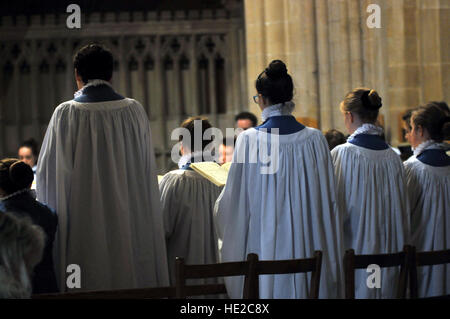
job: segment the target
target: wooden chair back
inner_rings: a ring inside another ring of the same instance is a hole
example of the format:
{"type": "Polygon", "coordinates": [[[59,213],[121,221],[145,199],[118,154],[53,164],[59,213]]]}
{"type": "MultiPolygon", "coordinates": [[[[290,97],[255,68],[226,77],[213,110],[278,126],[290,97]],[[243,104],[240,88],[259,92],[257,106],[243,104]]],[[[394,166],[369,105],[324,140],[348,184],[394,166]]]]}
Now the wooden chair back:
{"type": "Polygon", "coordinates": [[[247,261],[235,262],[229,262],[212,264],[192,265],[186,265],[183,258],[176,258],[176,298],[185,298],[188,296],[211,295],[228,293],[224,284],[186,285],[186,279],[195,279],[216,278],[232,276],[245,276],[243,295],[243,299],[251,299],[255,294],[251,291],[251,287],[255,287],[255,275],[250,273],[253,271],[254,267],[255,254],[248,254],[247,261]]]}
{"type": "Polygon", "coordinates": [[[69,292],[65,293],[40,294],[34,295],[33,294],[32,299],[152,299],[175,298],[175,287],[156,287],[154,288],[132,289],[111,290],[97,291],[69,292]]]}
{"type": "MultiPolygon", "coordinates": [[[[418,282],[417,267],[437,265],[448,264],[450,263],[450,250],[431,251],[425,252],[416,252],[416,248],[412,247],[411,259],[410,264],[410,298],[418,298],[418,282]]],[[[433,297],[436,298],[450,298],[450,295],[443,295],[445,296],[433,297]]]]}
{"type": "Polygon", "coordinates": [[[367,269],[368,265],[375,264],[381,268],[398,266],[400,267],[399,282],[398,289],[396,294],[397,298],[406,298],[407,279],[408,267],[411,251],[411,246],[405,244],[403,252],[387,254],[356,255],[353,249],[347,250],[344,257],[345,292],[345,299],[355,299],[355,269],[367,269]]]}
{"type": "MultiPolygon", "coordinates": [[[[305,259],[279,260],[274,260],[266,261],[264,260],[256,262],[256,270],[249,275],[255,274],[256,276],[262,275],[287,274],[312,272],[310,282],[310,286],[309,299],[318,299],[319,295],[319,291],[322,260],[322,251],[314,251],[314,257],[305,259]]],[[[259,297],[259,280],[252,280],[251,282],[255,285],[252,289],[252,293],[256,295],[255,299],[259,297]]],[[[259,257],[255,255],[257,259],[259,257]]]]}

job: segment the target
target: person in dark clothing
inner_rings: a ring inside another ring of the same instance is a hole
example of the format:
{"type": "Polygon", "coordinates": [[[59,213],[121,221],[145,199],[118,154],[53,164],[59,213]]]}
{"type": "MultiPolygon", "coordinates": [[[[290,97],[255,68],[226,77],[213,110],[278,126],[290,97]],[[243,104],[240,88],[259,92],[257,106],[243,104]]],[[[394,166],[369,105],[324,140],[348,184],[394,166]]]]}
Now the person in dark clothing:
{"type": "Polygon", "coordinates": [[[44,231],[46,235],[46,239],[43,257],[40,263],[38,263],[34,269],[32,281],[33,289],[33,294],[58,292],[54,268],[52,252],[58,221],[56,213],[45,205],[37,201],[33,196],[30,190],[31,185],[34,178],[32,168],[23,162],[16,159],[7,158],[0,161],[0,211],[8,211],[20,217],[28,217],[32,220],[33,224],[40,226],[44,231]]]}
{"type": "Polygon", "coordinates": [[[330,151],[334,149],[337,146],[346,143],[346,139],[345,135],[341,132],[335,129],[331,129],[327,131],[324,134],[325,137],[329,146],[330,151]]]}

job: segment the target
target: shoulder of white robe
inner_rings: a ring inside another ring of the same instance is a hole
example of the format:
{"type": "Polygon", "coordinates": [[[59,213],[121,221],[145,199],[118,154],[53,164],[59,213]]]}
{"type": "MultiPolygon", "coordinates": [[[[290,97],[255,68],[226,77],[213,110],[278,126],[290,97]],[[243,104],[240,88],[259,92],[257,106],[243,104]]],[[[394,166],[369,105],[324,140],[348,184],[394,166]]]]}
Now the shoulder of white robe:
{"type": "Polygon", "coordinates": [[[342,155],[350,145],[346,145],[351,143],[345,143],[343,144],[338,145],[332,150],[331,151],[331,155],[334,161],[337,158],[342,156],[342,155]]]}
{"type": "Polygon", "coordinates": [[[129,101],[130,105],[134,105],[140,109],[138,110],[144,111],[142,112],[146,113],[145,110],[145,109],[141,103],[137,100],[130,98],[125,98],[129,101]]]}
{"type": "Polygon", "coordinates": [[[180,176],[182,175],[183,171],[179,170],[174,170],[165,174],[159,184],[159,188],[161,189],[165,188],[170,187],[174,184],[179,182],[180,180],[180,176]]]}
{"type": "Polygon", "coordinates": [[[72,101],[66,101],[64,102],[63,102],[56,107],[53,113],[48,126],[57,124],[59,123],[54,123],[55,121],[60,119],[66,111],[67,112],[73,105],[72,101]]]}

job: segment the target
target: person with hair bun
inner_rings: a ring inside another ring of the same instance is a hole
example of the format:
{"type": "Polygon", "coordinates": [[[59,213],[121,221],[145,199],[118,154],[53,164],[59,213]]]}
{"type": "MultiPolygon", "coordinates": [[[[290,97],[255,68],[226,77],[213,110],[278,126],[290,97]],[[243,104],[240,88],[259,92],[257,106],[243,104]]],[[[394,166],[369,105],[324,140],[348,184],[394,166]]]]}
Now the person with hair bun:
{"type": "MultiPolygon", "coordinates": [[[[448,113],[443,109],[434,103],[429,103],[412,112],[410,121],[412,129],[410,135],[410,141],[413,148],[414,154],[411,158],[404,162],[407,180],[407,185],[411,208],[411,244],[416,246],[417,251],[429,251],[450,249],[450,158],[445,151],[447,146],[442,141],[450,137],[450,118],[448,113]]],[[[430,297],[450,294],[450,264],[417,268],[420,280],[418,280],[419,297],[430,297]]]]}
{"type": "Polygon", "coordinates": [[[41,260],[44,248],[44,242],[45,234],[39,226],[33,225],[28,218],[20,218],[10,213],[0,211],[0,299],[16,299],[31,298],[32,286],[30,278],[36,264],[41,260]]]}
{"type": "Polygon", "coordinates": [[[78,291],[159,287],[169,285],[169,280],[166,251],[157,177],[157,168],[150,124],[148,115],[140,102],[120,95],[112,86],[114,58],[110,50],[101,44],[93,43],[84,46],[76,52],[73,61],[75,79],[78,89],[73,99],[63,102],[55,109],[48,125],[39,156],[36,180],[36,198],[57,211],[59,223],[55,253],[55,266],[59,285],[62,292],[74,289],[78,291]],[[65,284],[68,275],[65,269],[72,264],[79,265],[82,272],[80,288],[69,287],[65,284]]]}
{"type": "MultiPolygon", "coordinates": [[[[341,219],[338,211],[332,162],[326,139],[319,130],[307,127],[298,122],[292,114],[294,108],[293,97],[293,82],[284,63],[276,59],[257,77],[256,84],[257,95],[253,98],[262,110],[262,125],[247,129],[238,136],[231,166],[225,187],[217,201],[215,209],[218,234],[223,243],[221,250],[222,261],[238,261],[245,260],[248,253],[255,253],[263,260],[279,260],[312,257],[315,250],[321,250],[323,254],[322,269],[320,283],[320,298],[340,298],[342,294],[342,270],[341,265],[343,256],[341,219]]],[[[309,298],[309,283],[308,276],[303,274],[274,275],[260,276],[260,298],[309,298]]],[[[231,298],[242,298],[243,278],[226,278],[227,290],[231,298]]]]}
{"type": "MultiPolygon", "coordinates": [[[[409,239],[409,207],[406,192],[406,181],[401,159],[389,146],[382,137],[383,130],[375,124],[383,101],[375,90],[364,88],[357,88],[348,93],[339,106],[344,117],[344,122],[350,136],[345,144],[340,145],[333,149],[331,153],[334,164],[340,209],[344,216],[344,239],[345,249],[354,249],[356,254],[371,254],[394,253],[401,251],[409,239]]],[[[366,284],[368,274],[365,270],[356,270],[355,275],[355,298],[395,298],[397,283],[396,281],[398,270],[392,269],[381,269],[381,289],[369,289],[366,284]]]]}
{"type": "Polygon", "coordinates": [[[42,293],[52,293],[57,292],[57,286],[53,260],[53,245],[58,221],[57,216],[50,208],[36,200],[30,190],[30,187],[34,177],[31,167],[24,162],[11,158],[7,158],[0,161],[0,210],[11,212],[21,217],[27,217],[31,219],[33,223],[39,226],[44,230],[46,235],[44,252],[42,260],[35,268],[32,278],[33,293],[37,294],[42,293]]]}

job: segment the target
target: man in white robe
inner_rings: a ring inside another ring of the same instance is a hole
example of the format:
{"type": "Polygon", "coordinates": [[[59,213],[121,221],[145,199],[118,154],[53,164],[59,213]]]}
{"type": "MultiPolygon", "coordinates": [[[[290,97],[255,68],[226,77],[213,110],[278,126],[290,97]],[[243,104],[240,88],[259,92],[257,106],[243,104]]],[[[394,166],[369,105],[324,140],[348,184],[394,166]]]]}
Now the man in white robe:
{"type": "MultiPolygon", "coordinates": [[[[276,260],[312,258],[315,250],[321,250],[323,254],[319,298],[339,298],[343,296],[341,223],[337,205],[333,171],[331,158],[327,143],[321,132],[298,123],[292,115],[293,102],[286,102],[266,107],[263,111],[263,125],[243,131],[238,137],[232,163],[225,188],[216,202],[217,226],[219,235],[223,242],[221,252],[222,262],[246,260],[247,254],[252,253],[258,254],[260,260],[276,260]],[[270,160],[266,162],[270,148],[270,160]]],[[[308,298],[310,289],[309,281],[311,273],[305,274],[266,275],[259,277],[261,298],[308,298]]],[[[243,277],[230,277],[225,279],[230,298],[242,298],[243,277]]]]}
{"type": "MultiPolygon", "coordinates": [[[[123,97],[114,92],[109,83],[112,73],[113,60],[110,52],[99,45],[88,45],[80,50],[75,57],[74,62],[77,84],[80,89],[73,100],[62,103],[56,108],[48,126],[39,157],[37,173],[37,195],[40,200],[56,210],[59,218],[56,259],[57,274],[62,292],[67,290],[66,279],[71,273],[76,276],[77,270],[73,268],[66,274],[69,265],[79,265],[81,284],[78,290],[101,290],[164,286],[168,285],[168,270],[154,154],[148,118],[141,104],[135,100],[123,97]]],[[[73,275],[70,281],[76,283],[73,275]]]]}
{"type": "MultiPolygon", "coordinates": [[[[192,169],[190,165],[195,159],[197,153],[202,154],[202,152],[192,152],[186,141],[181,141],[182,156],[179,162],[179,169],[170,172],[165,175],[159,184],[160,190],[166,240],[170,279],[171,284],[175,285],[175,263],[176,257],[183,257],[186,264],[210,264],[219,262],[218,255],[218,241],[213,222],[213,213],[214,205],[222,189],[192,169]]],[[[189,118],[180,126],[189,130],[191,138],[194,137],[194,122],[201,124],[202,136],[205,130],[211,127],[210,123],[205,118],[189,118]]],[[[197,280],[195,284],[201,284],[206,282],[197,280]]],[[[209,280],[208,283],[217,282],[217,280],[209,280]]],[[[199,143],[205,145],[207,141],[203,141],[199,143]]],[[[193,138],[189,145],[194,145],[193,138]]]]}

